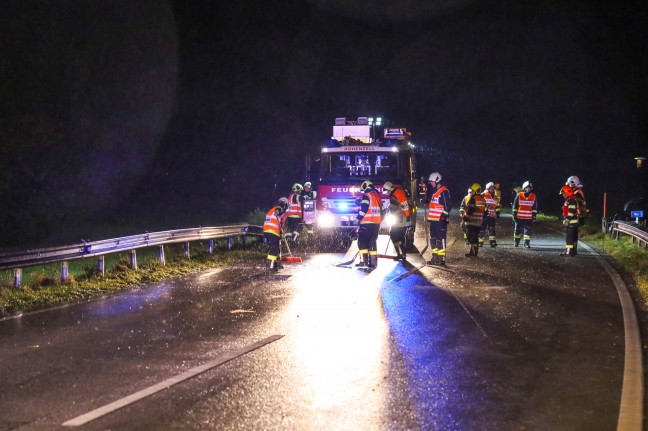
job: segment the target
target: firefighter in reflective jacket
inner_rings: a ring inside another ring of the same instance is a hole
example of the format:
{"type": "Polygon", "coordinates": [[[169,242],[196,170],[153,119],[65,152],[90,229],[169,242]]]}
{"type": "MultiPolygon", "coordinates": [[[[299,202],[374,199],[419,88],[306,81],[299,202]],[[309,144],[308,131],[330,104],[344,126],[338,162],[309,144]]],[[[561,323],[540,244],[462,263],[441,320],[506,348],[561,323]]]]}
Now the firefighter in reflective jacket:
{"type": "Polygon", "coordinates": [[[563,224],[565,227],[565,232],[566,248],[565,252],[561,253],[561,256],[573,256],[577,255],[577,246],[578,238],[579,220],[577,210],[579,203],[572,187],[568,185],[564,185],[560,190],[559,194],[562,195],[565,200],[563,206],[563,224]]]}
{"type": "Polygon", "coordinates": [[[361,185],[360,190],[363,194],[360,203],[360,207],[357,216],[357,220],[359,224],[358,233],[358,247],[361,260],[356,266],[372,268],[377,265],[377,241],[381,222],[384,215],[381,198],[375,189],[372,181],[364,181],[361,185]]]}
{"type": "Polygon", "coordinates": [[[467,194],[460,205],[460,212],[462,223],[465,227],[468,241],[470,247],[469,252],[464,255],[467,257],[477,257],[479,246],[479,234],[483,224],[486,211],[486,201],[480,193],[482,188],[478,183],[474,183],[470,187],[467,194]]]}
{"type": "Polygon", "coordinates": [[[451,208],[450,192],[446,187],[441,184],[442,177],[439,172],[434,172],[429,177],[428,199],[429,205],[427,219],[429,223],[430,245],[432,249],[432,259],[426,263],[429,265],[446,265],[446,248],[447,226],[449,219],[449,215],[451,208]]]}
{"type": "Polygon", "coordinates": [[[285,198],[280,198],[276,205],[266,214],[263,230],[264,239],[268,245],[267,268],[276,272],[279,268],[280,264],[277,260],[280,253],[280,242],[284,225],[287,217],[286,212],[289,206],[289,201],[285,198]]]}
{"type": "Polygon", "coordinates": [[[496,186],[492,181],[486,184],[486,189],[482,194],[486,202],[487,208],[486,215],[479,234],[479,246],[481,247],[487,235],[491,247],[497,247],[496,236],[496,221],[500,211],[500,199],[496,193],[496,186]]]}
{"type": "Polygon", "coordinates": [[[303,220],[303,205],[304,199],[302,195],[303,188],[301,184],[295,183],[292,187],[292,192],[288,197],[289,206],[286,213],[287,217],[286,231],[292,234],[292,239],[295,243],[299,236],[303,220]]]}
{"type": "Polygon", "coordinates": [[[532,191],[533,187],[530,181],[525,181],[522,186],[523,190],[516,195],[513,204],[512,212],[515,224],[514,233],[514,244],[517,248],[523,233],[524,236],[524,248],[530,248],[530,244],[533,220],[535,220],[537,213],[537,200],[535,195],[532,191]]]}
{"type": "Polygon", "coordinates": [[[406,193],[400,185],[394,185],[391,181],[384,182],[383,188],[389,193],[390,201],[389,213],[393,219],[390,229],[389,235],[397,255],[394,260],[406,260],[405,243],[406,230],[411,227],[411,212],[406,193]]]}

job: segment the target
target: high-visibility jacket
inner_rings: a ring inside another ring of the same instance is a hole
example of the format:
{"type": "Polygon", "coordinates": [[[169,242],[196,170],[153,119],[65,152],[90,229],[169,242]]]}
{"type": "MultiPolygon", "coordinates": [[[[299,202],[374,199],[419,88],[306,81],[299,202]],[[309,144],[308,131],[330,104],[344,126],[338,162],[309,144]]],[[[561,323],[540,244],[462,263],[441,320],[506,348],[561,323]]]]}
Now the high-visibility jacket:
{"type": "Polygon", "coordinates": [[[527,197],[523,191],[518,193],[516,200],[514,203],[513,211],[514,215],[519,219],[526,219],[530,220],[534,218],[537,212],[536,207],[536,198],[535,194],[531,192],[527,197]]]}
{"type": "Polygon", "coordinates": [[[577,209],[579,204],[578,199],[575,195],[570,195],[565,201],[563,205],[563,216],[566,221],[568,225],[579,225],[579,219],[577,209]]]}
{"type": "Polygon", "coordinates": [[[440,188],[433,193],[430,199],[427,221],[440,221],[442,217],[446,221],[450,211],[451,205],[449,197],[449,190],[445,186],[441,186],[440,188]]]}
{"type": "Polygon", "coordinates": [[[357,219],[360,220],[360,224],[373,223],[381,224],[382,218],[382,202],[380,197],[375,190],[367,190],[363,196],[361,202],[361,204],[357,219]]]}
{"type": "Polygon", "coordinates": [[[390,212],[396,219],[392,226],[399,227],[407,226],[411,225],[411,212],[406,192],[401,188],[397,188],[390,193],[390,212]]]}
{"type": "Polygon", "coordinates": [[[493,218],[497,218],[497,212],[499,205],[499,198],[495,192],[492,196],[487,190],[482,195],[486,201],[487,209],[487,216],[493,218]]]}
{"type": "Polygon", "coordinates": [[[291,193],[288,197],[288,202],[289,200],[290,205],[286,213],[287,217],[295,217],[302,218],[303,214],[302,201],[301,203],[300,195],[295,193],[291,193]]]}
{"type": "Polygon", "coordinates": [[[281,232],[285,223],[286,219],[286,212],[278,216],[276,215],[276,211],[277,207],[275,205],[266,215],[263,230],[264,233],[269,233],[277,236],[281,236],[281,232]]]}

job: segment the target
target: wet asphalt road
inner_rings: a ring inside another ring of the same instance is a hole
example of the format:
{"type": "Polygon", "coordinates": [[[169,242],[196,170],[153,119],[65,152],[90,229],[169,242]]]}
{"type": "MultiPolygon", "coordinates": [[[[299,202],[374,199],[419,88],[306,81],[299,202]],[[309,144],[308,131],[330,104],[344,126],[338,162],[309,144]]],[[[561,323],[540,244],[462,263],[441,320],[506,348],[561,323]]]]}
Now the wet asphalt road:
{"type": "MultiPolygon", "coordinates": [[[[455,222],[449,234],[448,271],[423,266],[425,260],[412,253],[405,264],[382,259],[374,272],[335,266],[355,253],[306,255],[303,263],[289,264],[277,275],[266,274],[260,263],[246,263],[175,279],[111,297],[0,322],[0,430],[76,429],[61,424],[208,363],[212,368],[77,427],[86,430],[211,429],[234,430],[616,430],[623,375],[624,338],[622,314],[614,285],[594,257],[581,247],[578,258],[559,257],[565,243],[558,233],[542,223],[536,224],[531,250],[512,247],[512,221],[503,218],[498,225],[499,247],[482,249],[478,258],[464,258],[465,247],[455,222]]],[[[424,229],[418,229],[418,244],[424,246],[424,229]]],[[[387,237],[381,237],[379,252],[383,253],[387,237]]]]}

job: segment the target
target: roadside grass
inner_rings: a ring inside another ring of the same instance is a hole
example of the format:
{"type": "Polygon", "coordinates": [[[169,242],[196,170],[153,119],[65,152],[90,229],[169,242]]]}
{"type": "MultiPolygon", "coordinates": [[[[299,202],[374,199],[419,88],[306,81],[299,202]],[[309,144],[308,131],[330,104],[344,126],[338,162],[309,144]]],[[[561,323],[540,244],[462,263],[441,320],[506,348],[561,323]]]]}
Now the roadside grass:
{"type": "Polygon", "coordinates": [[[69,262],[69,278],[64,282],[60,280],[60,263],[25,268],[20,289],[13,288],[13,271],[0,271],[0,316],[22,311],[29,311],[47,307],[77,302],[158,281],[171,277],[222,266],[241,260],[262,259],[265,255],[258,243],[248,239],[251,243],[246,246],[236,241],[232,250],[227,251],[226,245],[222,245],[211,254],[208,253],[208,246],[201,242],[192,242],[191,247],[191,258],[185,258],[183,244],[176,244],[165,247],[165,255],[166,265],[162,265],[157,258],[157,248],[138,250],[138,270],[131,269],[128,253],[123,253],[106,256],[105,265],[106,271],[104,276],[97,275],[96,260],[77,260],[69,262]]]}

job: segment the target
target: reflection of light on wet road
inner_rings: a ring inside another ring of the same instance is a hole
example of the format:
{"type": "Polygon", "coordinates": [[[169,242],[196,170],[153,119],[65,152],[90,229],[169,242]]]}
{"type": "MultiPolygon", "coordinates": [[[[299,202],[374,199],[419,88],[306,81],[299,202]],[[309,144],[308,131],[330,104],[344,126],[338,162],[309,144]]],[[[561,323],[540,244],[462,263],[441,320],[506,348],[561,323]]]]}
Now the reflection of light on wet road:
{"type": "Polygon", "coordinates": [[[354,268],[339,268],[331,265],[339,260],[340,256],[320,255],[309,260],[310,268],[295,275],[293,279],[296,292],[287,314],[290,319],[287,339],[292,345],[295,386],[303,398],[310,401],[308,408],[314,413],[325,411],[336,415],[337,429],[353,429],[353,424],[358,424],[358,429],[373,429],[367,424],[379,424],[388,399],[384,382],[388,366],[388,331],[383,315],[379,292],[380,280],[394,263],[388,262],[370,274],[354,268]]]}
{"type": "Polygon", "coordinates": [[[151,304],[170,295],[171,285],[164,284],[130,292],[117,296],[98,301],[93,304],[89,313],[91,315],[103,316],[118,315],[135,312],[147,305],[151,304]]]}

